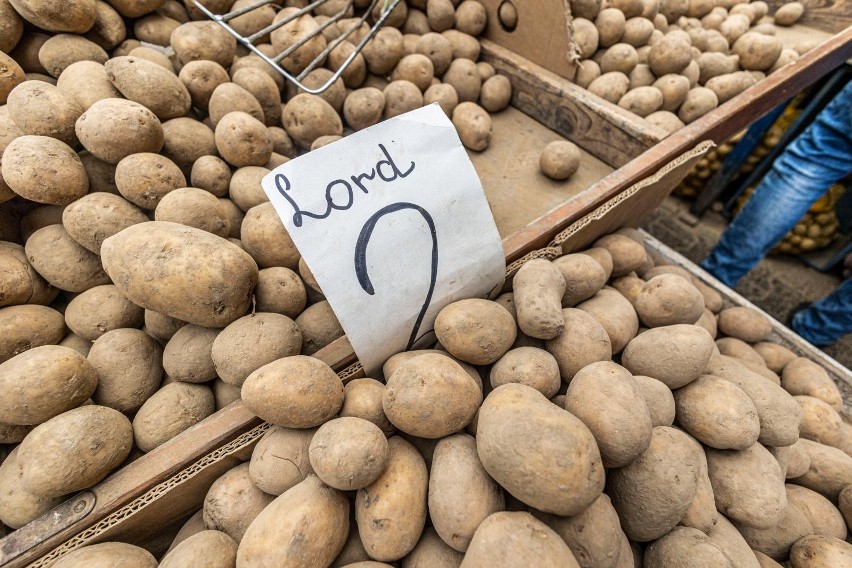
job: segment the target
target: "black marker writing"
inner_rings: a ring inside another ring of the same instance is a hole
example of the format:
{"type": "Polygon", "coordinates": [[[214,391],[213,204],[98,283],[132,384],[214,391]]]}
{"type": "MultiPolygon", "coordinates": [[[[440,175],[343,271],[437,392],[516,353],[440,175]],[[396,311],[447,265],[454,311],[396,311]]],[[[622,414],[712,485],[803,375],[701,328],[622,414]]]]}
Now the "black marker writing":
{"type": "Polygon", "coordinates": [[[354,259],[356,275],[363,290],[370,295],[375,295],[375,290],[369,277],[366,259],[367,247],[376,224],[383,216],[399,211],[409,209],[417,211],[428,224],[432,240],[432,249],[430,283],[427,295],[416,320],[405,350],[410,350],[413,346],[417,339],[417,334],[430,304],[436,283],[438,264],[438,245],[434,221],[429,213],[421,207],[412,203],[400,202],[382,208],[367,220],[360,233],[356,243],[354,259]]]}

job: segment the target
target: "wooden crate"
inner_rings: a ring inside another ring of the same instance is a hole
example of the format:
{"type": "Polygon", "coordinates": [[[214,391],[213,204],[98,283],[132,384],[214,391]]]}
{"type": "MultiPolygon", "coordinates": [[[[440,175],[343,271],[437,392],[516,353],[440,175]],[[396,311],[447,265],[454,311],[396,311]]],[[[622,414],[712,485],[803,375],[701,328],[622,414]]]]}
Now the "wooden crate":
{"type": "MultiPolygon", "coordinates": [[[[635,226],[667,196],[712,144],[726,139],[782,101],[819,79],[852,55],[852,28],[840,32],[801,58],[668,138],[657,128],[493,42],[483,41],[483,58],[512,80],[514,91],[512,108],[494,117],[493,147],[472,157],[500,230],[510,274],[524,256],[547,255],[581,248],[603,234],[623,226],[635,226]],[[583,170],[567,183],[555,183],[538,173],[538,152],[548,142],[562,137],[576,142],[584,151],[583,170]]],[[[75,496],[27,526],[0,540],[0,567],[49,566],[56,558],[80,546],[108,540],[122,540],[162,551],[170,528],[198,508],[211,482],[246,456],[268,427],[237,402],[119,470],[94,487],[75,496]]],[[[339,372],[344,381],[364,375],[345,336],[315,354],[339,372]]]]}

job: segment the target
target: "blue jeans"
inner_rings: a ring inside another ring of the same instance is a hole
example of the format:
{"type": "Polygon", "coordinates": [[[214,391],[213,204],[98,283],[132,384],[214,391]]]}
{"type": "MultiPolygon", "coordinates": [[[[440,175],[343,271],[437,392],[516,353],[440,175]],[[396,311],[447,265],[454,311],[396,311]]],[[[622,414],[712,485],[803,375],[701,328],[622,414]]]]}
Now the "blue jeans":
{"type": "MultiPolygon", "coordinates": [[[[791,143],[775,161],[771,169],[702,264],[705,269],[730,287],[734,287],[796,224],[812,205],[834,184],[852,172],[852,82],[849,82],[817,116],[811,125],[791,143]]],[[[847,280],[830,296],[814,304],[795,318],[793,327],[803,338],[817,345],[825,345],[852,331],[852,286],[847,280]]]]}

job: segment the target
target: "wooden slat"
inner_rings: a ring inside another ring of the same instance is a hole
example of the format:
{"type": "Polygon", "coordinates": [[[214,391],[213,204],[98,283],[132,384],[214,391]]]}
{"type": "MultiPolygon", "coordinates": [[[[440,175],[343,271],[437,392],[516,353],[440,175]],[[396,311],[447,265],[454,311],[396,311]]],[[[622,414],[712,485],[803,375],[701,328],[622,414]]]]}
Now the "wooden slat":
{"type": "MultiPolygon", "coordinates": [[[[852,5],[849,0],[797,0],[805,6],[805,11],[798,24],[812,27],[833,33],[838,33],[852,25],[852,5]]],[[[774,14],[779,7],[789,2],[791,0],[767,0],[770,14],[774,14]]]]}
{"type": "Polygon", "coordinates": [[[665,137],[665,132],[637,116],[592,94],[569,81],[488,40],[482,40],[481,59],[493,65],[496,71],[507,76],[513,84],[512,105],[578,145],[614,168],[620,167],[656,144],[665,137]]]}
{"type": "Polygon", "coordinates": [[[706,115],[666,138],[660,143],[583,192],[504,240],[504,250],[508,261],[516,260],[527,251],[544,246],[573,220],[577,219],[647,176],[704,140],[710,140],[719,143],[727,139],[783,101],[800,92],[852,56],[852,28],[848,28],[807,53],[798,60],[784,67],[706,115]]]}

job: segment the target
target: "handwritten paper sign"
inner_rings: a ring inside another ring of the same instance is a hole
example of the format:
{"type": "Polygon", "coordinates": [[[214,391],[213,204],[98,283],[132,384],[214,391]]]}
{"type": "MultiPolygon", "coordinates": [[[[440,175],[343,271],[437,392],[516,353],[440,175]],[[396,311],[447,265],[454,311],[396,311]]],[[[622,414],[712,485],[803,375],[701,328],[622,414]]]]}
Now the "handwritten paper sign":
{"type": "Polygon", "coordinates": [[[388,120],[281,165],[262,179],[262,186],[330,304],[367,373],[377,370],[390,355],[434,342],[433,323],[439,311],[448,304],[463,298],[485,297],[503,283],[505,268],[502,244],[480,182],[451,122],[436,103],[388,120]]]}

